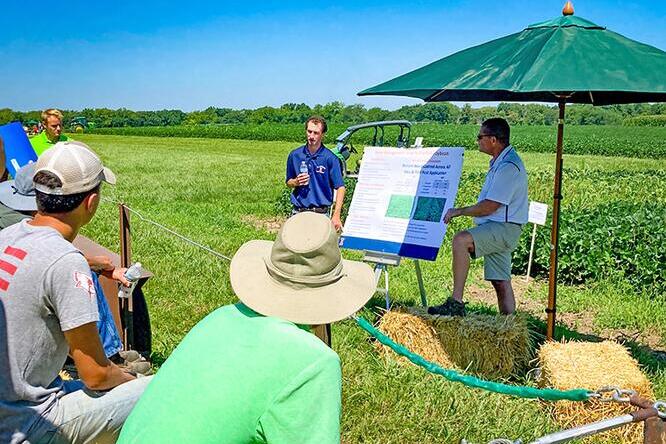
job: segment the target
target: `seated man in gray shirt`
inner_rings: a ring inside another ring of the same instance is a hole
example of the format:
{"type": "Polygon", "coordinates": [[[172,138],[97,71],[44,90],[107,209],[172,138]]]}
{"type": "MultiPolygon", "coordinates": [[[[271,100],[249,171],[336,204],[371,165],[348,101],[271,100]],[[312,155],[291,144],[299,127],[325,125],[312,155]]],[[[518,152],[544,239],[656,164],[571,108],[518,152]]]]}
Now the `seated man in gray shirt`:
{"type": "Polygon", "coordinates": [[[34,178],[38,211],[33,220],[26,220],[0,231],[0,372],[4,375],[0,380],[0,442],[17,443],[27,441],[35,443],[115,441],[125,419],[149,382],[151,377],[137,379],[111,362],[105,355],[96,328],[98,317],[95,289],[87,262],[81,253],[71,243],[80,229],[92,219],[99,203],[101,182],[115,183],[115,177],[85,145],[75,142],[60,142],[38,159],[34,178]],[[81,380],[63,382],[58,375],[68,353],[72,356],[81,380]]]}

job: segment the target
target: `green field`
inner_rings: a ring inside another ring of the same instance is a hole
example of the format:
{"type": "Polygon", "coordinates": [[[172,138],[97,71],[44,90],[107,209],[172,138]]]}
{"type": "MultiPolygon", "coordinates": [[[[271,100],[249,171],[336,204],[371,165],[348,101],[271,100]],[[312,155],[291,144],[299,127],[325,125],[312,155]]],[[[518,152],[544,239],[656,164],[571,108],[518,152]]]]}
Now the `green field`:
{"type": "MultiPolygon", "coordinates": [[[[118,186],[103,188],[105,197],[123,201],[145,215],[230,257],[245,240],[274,238],[269,229],[279,222],[274,210],[283,190],[285,159],[295,143],[213,139],[80,135],[76,137],[89,144],[118,175],[118,186]]],[[[477,444],[501,437],[528,441],[558,428],[538,402],[516,399],[467,388],[430,375],[420,369],[397,364],[379,357],[366,335],[350,320],[333,325],[333,347],[341,357],[343,368],[343,442],[393,443],[458,442],[462,437],[477,444]]],[[[228,263],[183,242],[135,217],[133,221],[132,256],[156,275],[144,287],[152,320],[153,334],[153,361],[159,366],[198,320],[219,306],[236,301],[229,284],[228,263]]],[[[556,334],[574,338],[584,334],[611,338],[623,333],[633,339],[628,344],[652,381],[658,398],[666,398],[666,363],[654,350],[666,349],[666,294],[640,293],[623,275],[610,275],[580,285],[560,285],[558,296],[561,323],[556,334]]],[[[650,199],[662,205],[666,204],[662,159],[614,158],[565,155],[564,206],[571,209],[594,208],[621,200],[638,203],[650,199]]],[[[429,301],[440,304],[451,290],[449,232],[436,262],[422,263],[429,301]]],[[[523,158],[530,174],[530,196],[549,203],[554,155],[541,153],[524,153],[523,158]]],[[[84,233],[113,250],[118,250],[117,206],[105,201],[84,233]]],[[[391,272],[392,298],[399,304],[416,305],[419,298],[412,261],[406,260],[391,272]]],[[[472,204],[489,158],[470,150],[465,154],[464,177],[457,205],[472,204]]],[[[540,340],[547,289],[538,281],[522,294],[519,306],[530,317],[535,339],[540,340]]],[[[494,304],[472,298],[471,310],[496,312],[494,304]]],[[[487,287],[480,279],[480,263],[473,264],[472,284],[487,292],[487,287]]],[[[382,298],[374,298],[363,316],[374,319],[375,306],[382,306],[382,298]]],[[[452,225],[452,231],[465,226],[462,221],[452,225]]],[[[664,142],[663,138],[653,138],[653,146],[664,142]]],[[[530,383],[519,377],[513,383],[530,383]]],[[[359,257],[355,253],[345,252],[348,257],[359,257]]]]}
{"type": "MultiPolygon", "coordinates": [[[[567,153],[610,156],[650,158],[666,158],[666,127],[583,126],[567,125],[565,129],[565,148],[567,153]]],[[[251,140],[304,142],[303,126],[299,124],[263,124],[202,125],[151,127],[96,128],[90,131],[99,134],[134,135],[156,137],[192,137],[251,140]]],[[[418,136],[424,137],[424,146],[460,146],[476,149],[476,136],[479,125],[414,124],[411,130],[411,141],[418,136]]],[[[554,152],[556,141],[556,126],[523,126],[512,126],[512,142],[524,152],[554,152]]],[[[353,135],[352,142],[359,148],[371,143],[373,134],[371,130],[362,130],[353,135]]],[[[329,126],[327,139],[331,148],[334,144],[334,139],[346,129],[346,125],[335,124],[329,126]]],[[[386,146],[396,139],[397,131],[389,127],[386,131],[386,146]]]]}

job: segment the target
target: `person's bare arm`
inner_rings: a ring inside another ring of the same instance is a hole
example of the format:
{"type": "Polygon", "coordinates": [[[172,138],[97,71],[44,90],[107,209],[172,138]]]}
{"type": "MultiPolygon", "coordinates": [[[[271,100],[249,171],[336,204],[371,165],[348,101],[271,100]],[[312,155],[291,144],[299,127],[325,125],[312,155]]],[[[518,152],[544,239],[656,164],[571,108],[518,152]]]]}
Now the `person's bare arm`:
{"type": "Polygon", "coordinates": [[[336,189],[336,194],[334,210],[332,215],[331,220],[336,230],[338,231],[342,228],[341,217],[341,213],[343,205],[346,188],[342,186],[336,189]]]}
{"type": "Polygon", "coordinates": [[[115,267],[110,258],[103,255],[99,255],[97,256],[85,256],[85,258],[92,271],[101,274],[110,279],[115,280],[126,286],[130,285],[129,281],[125,278],[124,274],[128,268],[119,267],[115,267]]]}
{"type": "Polygon", "coordinates": [[[452,208],[448,210],[444,218],[444,222],[448,224],[453,218],[461,216],[479,217],[488,216],[497,210],[501,205],[501,203],[486,199],[474,205],[466,207],[456,208],[452,208]]]}
{"type": "Polygon", "coordinates": [[[88,323],[72,329],[65,331],[64,335],[70,347],[70,355],[74,361],[80,378],[87,387],[92,390],[107,390],[134,379],[134,376],[118,367],[106,357],[99,337],[95,323],[88,323]]]}

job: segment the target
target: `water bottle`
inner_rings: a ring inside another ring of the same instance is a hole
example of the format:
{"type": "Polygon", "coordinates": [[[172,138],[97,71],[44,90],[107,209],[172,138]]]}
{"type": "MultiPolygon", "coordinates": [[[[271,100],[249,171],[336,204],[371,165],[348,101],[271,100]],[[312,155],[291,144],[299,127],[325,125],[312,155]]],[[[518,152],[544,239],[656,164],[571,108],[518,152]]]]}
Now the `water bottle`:
{"type": "Polygon", "coordinates": [[[132,284],[128,287],[121,285],[118,294],[118,298],[129,298],[137,284],[140,277],[142,273],[141,267],[141,263],[137,262],[128,268],[124,274],[124,277],[132,284]]]}
{"type": "MultiPolygon", "coordinates": [[[[308,164],[307,166],[306,161],[302,161],[299,169],[300,174],[307,174],[309,173],[308,168],[308,164]]],[[[309,184],[309,178],[308,181],[305,185],[309,184]]]]}

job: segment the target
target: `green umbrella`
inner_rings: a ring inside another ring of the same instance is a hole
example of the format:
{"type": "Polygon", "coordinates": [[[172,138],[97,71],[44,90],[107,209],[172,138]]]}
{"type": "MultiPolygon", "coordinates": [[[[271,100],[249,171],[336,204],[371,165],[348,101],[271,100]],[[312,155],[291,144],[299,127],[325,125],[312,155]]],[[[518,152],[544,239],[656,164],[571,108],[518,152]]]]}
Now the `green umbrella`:
{"type": "Polygon", "coordinates": [[[358,93],[360,95],[396,95],[420,98],[426,101],[526,101],[555,102],[559,104],[559,112],[551,240],[552,246],[550,264],[547,337],[553,338],[555,323],[558,249],[562,170],[562,147],[565,103],[584,103],[598,105],[644,102],[666,102],[666,52],[629,39],[582,18],[573,16],[573,8],[568,2],[561,17],[531,25],[524,30],[456,53],[413,71],[358,93]]]}

